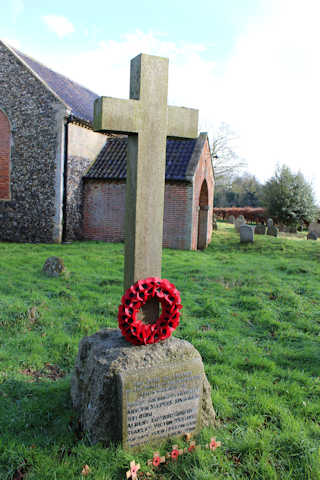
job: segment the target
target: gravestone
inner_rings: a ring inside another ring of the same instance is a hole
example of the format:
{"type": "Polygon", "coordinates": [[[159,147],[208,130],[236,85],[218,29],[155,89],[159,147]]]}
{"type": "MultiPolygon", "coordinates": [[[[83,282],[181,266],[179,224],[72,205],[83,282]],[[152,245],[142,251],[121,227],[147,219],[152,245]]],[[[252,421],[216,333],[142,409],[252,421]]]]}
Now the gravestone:
{"type": "Polygon", "coordinates": [[[267,231],[267,235],[277,237],[278,235],[278,231],[277,226],[276,228],[273,224],[272,226],[268,227],[267,231]]]}
{"type": "Polygon", "coordinates": [[[232,215],[231,214],[228,218],[228,222],[232,224],[234,224],[235,220],[235,217],[232,215]]]}
{"type": "Polygon", "coordinates": [[[309,225],[308,230],[310,232],[314,232],[319,238],[320,236],[320,223],[314,222],[309,225]]]}
{"type": "Polygon", "coordinates": [[[269,218],[267,221],[267,227],[272,227],[274,223],[272,218],[269,218]]]}
{"type": "Polygon", "coordinates": [[[47,259],[44,264],[42,269],[43,273],[50,277],[57,277],[62,273],[64,272],[65,268],[63,260],[61,258],[54,256],[48,258],[47,259]]]}
{"type": "Polygon", "coordinates": [[[218,226],[216,217],[217,216],[213,215],[212,222],[212,226],[213,230],[218,230],[218,226]]]}
{"type": "Polygon", "coordinates": [[[307,240],[317,240],[318,237],[316,233],[312,231],[310,232],[309,232],[307,236],[307,240]]]}
{"type": "Polygon", "coordinates": [[[91,336],[82,339],[71,384],[71,392],[74,406],[78,409],[82,426],[93,444],[99,441],[106,443],[121,441],[124,447],[137,447],[149,442],[154,443],[171,436],[177,436],[191,432],[197,432],[204,427],[213,426],[215,417],[211,399],[211,388],[206,378],[200,354],[189,342],[172,337],[163,342],[142,346],[128,344],[118,329],[105,329],[91,336]]]}
{"type": "Polygon", "coordinates": [[[239,215],[237,218],[240,220],[244,221],[245,223],[245,219],[243,215],[239,215]]]}
{"type": "MultiPolygon", "coordinates": [[[[82,426],[93,443],[98,442],[121,441],[125,447],[135,447],[164,438],[198,431],[203,425],[213,425],[215,416],[211,401],[210,386],[205,376],[200,355],[192,345],[187,342],[173,338],[153,344],[138,346],[127,343],[118,330],[107,329],[81,340],[71,388],[73,404],[79,413],[82,426]]],[[[141,54],[131,61],[130,100],[122,100],[104,97],[95,101],[94,128],[99,131],[128,134],[126,198],[126,223],[124,285],[125,290],[138,280],[150,277],[161,277],[162,240],[166,141],[167,136],[193,138],[197,137],[198,111],[191,109],[167,106],[168,70],[168,59],[141,54]]],[[[159,316],[159,303],[155,301],[143,308],[143,323],[153,323],[159,316]]]]}
{"type": "Polygon", "coordinates": [[[254,228],[249,225],[245,224],[246,225],[241,225],[239,229],[240,233],[240,242],[243,243],[253,243],[254,239],[254,228]]]}
{"type": "Polygon", "coordinates": [[[257,224],[255,227],[255,234],[261,235],[265,235],[266,231],[266,226],[263,224],[257,224]]]}
{"type": "Polygon", "coordinates": [[[239,234],[240,231],[240,228],[241,226],[246,224],[245,220],[238,217],[235,221],[234,225],[236,230],[239,234]]]}

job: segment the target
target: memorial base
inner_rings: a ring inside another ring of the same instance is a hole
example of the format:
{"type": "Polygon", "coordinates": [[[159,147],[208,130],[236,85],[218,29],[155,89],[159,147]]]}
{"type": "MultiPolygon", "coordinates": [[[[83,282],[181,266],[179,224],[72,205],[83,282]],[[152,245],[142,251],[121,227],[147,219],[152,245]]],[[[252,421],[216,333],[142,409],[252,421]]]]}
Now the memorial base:
{"type": "Polygon", "coordinates": [[[72,403],[79,413],[81,425],[92,443],[101,442],[106,444],[120,442],[126,448],[136,448],[148,443],[158,443],[167,438],[179,436],[188,433],[197,433],[204,427],[215,425],[215,413],[212,406],[210,386],[205,375],[200,354],[189,342],[172,337],[156,344],[141,346],[133,346],[125,340],[118,329],[105,329],[81,340],[71,385],[72,403]]]}

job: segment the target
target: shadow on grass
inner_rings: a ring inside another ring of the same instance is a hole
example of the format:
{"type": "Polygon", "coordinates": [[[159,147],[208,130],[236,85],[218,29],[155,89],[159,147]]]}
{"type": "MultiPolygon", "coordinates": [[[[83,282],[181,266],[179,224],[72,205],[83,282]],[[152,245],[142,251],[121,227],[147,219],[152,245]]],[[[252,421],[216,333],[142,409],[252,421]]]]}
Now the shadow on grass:
{"type": "Polygon", "coordinates": [[[75,427],[75,413],[72,407],[70,393],[70,377],[53,382],[48,380],[26,381],[18,379],[9,379],[0,386],[0,429],[2,439],[9,444],[16,443],[27,447],[35,445],[39,447],[45,447],[58,441],[73,443],[80,439],[80,434],[75,427]]]}

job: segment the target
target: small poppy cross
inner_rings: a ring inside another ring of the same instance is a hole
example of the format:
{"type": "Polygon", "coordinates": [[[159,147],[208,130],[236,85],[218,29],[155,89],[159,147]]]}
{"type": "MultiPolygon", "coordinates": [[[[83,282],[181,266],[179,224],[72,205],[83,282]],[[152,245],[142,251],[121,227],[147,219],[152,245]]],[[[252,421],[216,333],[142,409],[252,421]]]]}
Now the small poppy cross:
{"type": "Polygon", "coordinates": [[[173,445],[172,447],[172,451],[166,454],[167,458],[171,458],[171,460],[175,460],[174,461],[178,459],[179,455],[182,455],[184,453],[183,449],[179,449],[177,445],[173,445]]]}
{"type": "Polygon", "coordinates": [[[220,441],[216,441],[216,438],[214,437],[212,437],[209,444],[206,445],[206,448],[208,448],[213,451],[217,448],[221,446],[221,442],[220,441]]]}
{"type": "Polygon", "coordinates": [[[137,480],[137,472],[140,468],[140,464],[137,464],[137,466],[134,460],[130,462],[130,470],[126,472],[126,477],[127,479],[131,478],[133,480],[137,480]]]}
{"type": "Polygon", "coordinates": [[[148,460],[148,465],[153,465],[151,466],[158,467],[161,463],[165,463],[165,458],[164,456],[160,457],[160,453],[158,452],[154,452],[152,460],[148,460]]]}

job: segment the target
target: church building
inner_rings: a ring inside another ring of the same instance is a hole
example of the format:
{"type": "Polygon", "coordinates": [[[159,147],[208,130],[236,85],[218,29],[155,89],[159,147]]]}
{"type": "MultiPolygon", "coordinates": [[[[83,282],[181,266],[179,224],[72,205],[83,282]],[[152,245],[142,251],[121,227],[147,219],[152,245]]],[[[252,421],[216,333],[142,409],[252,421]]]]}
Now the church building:
{"type": "MultiPolygon", "coordinates": [[[[93,132],[93,104],[98,95],[13,48],[0,41],[0,241],[31,242],[42,242],[46,243],[87,239],[106,241],[124,241],[124,219],[126,164],[126,137],[93,132]]],[[[163,245],[167,247],[183,249],[205,248],[211,239],[214,179],[210,151],[207,135],[202,134],[195,140],[167,139],[164,229],[163,245]]]]}

